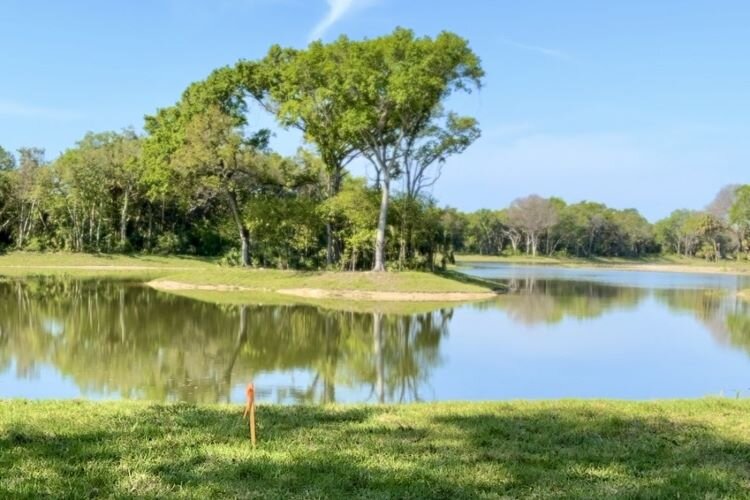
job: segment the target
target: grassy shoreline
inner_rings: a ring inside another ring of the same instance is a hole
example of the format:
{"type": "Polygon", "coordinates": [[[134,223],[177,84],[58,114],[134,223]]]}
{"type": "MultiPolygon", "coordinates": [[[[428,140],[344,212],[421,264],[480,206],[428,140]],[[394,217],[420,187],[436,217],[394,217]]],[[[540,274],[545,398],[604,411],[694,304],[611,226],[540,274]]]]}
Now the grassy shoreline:
{"type": "Polygon", "coordinates": [[[598,268],[628,270],[697,273],[745,274],[750,273],[750,261],[723,260],[716,262],[710,262],[702,259],[677,256],[661,256],[636,259],[626,258],[587,258],[539,256],[535,257],[523,255],[509,256],[475,255],[464,254],[455,256],[458,270],[463,265],[474,263],[491,263],[529,265],[539,265],[584,268],[598,268]]]}
{"type": "Polygon", "coordinates": [[[208,302],[226,304],[307,304],[336,309],[401,313],[405,314],[430,310],[462,302],[491,299],[503,290],[498,284],[452,271],[436,273],[422,272],[392,272],[384,273],[317,271],[290,271],[266,269],[245,269],[221,267],[213,260],[179,256],[145,256],[15,252],[0,256],[0,277],[58,276],[79,278],[124,279],[142,281],[161,291],[208,302]]]}
{"type": "Polygon", "coordinates": [[[239,405],[171,405],[130,402],[91,403],[76,401],[48,402],[0,401],[0,497],[20,498],[57,497],[170,497],[351,498],[355,497],[430,498],[523,497],[733,497],[746,496],[750,482],[750,419],[750,400],[705,399],[686,401],[629,402],[619,401],[562,401],[490,403],[443,403],[396,406],[259,406],[259,448],[250,448],[239,405]]]}

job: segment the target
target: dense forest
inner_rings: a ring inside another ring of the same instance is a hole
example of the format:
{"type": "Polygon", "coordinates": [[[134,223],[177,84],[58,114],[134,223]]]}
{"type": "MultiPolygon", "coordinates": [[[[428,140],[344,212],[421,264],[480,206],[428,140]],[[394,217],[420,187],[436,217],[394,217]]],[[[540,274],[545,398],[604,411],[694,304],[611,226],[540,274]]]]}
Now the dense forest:
{"type": "Polygon", "coordinates": [[[466,213],[443,207],[429,194],[448,158],[466,150],[481,135],[476,119],[444,109],[449,95],[480,88],[484,74],[479,59],[465,40],[451,33],[417,39],[410,30],[398,29],[386,36],[358,41],[342,37],[331,43],[315,42],[301,50],[273,46],[264,58],[223,67],[187,88],[177,103],[146,117],[143,134],[130,128],[119,132],[87,133],[76,145],[49,162],[41,148],[21,148],[14,154],[0,147],[0,251],[10,249],[86,252],[131,252],[220,256],[226,264],[287,268],[386,269],[433,268],[450,262],[454,253],[640,257],[661,252],[711,259],[749,257],[750,186],[726,186],[704,210],[678,210],[653,225],[634,209],[618,210],[590,201],[568,204],[564,200],[533,195],[514,200],[507,208],[466,213]],[[252,129],[249,103],[274,116],[280,127],[300,130],[305,141],[291,158],[270,150],[270,131],[252,129]],[[347,170],[354,160],[371,166],[375,178],[357,178],[347,170]]]}

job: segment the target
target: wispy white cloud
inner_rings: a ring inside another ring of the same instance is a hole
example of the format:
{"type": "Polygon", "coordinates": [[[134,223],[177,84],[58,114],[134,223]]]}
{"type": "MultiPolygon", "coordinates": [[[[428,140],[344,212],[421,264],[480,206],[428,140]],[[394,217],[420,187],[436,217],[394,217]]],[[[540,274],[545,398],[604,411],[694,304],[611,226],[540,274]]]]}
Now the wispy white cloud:
{"type": "Polygon", "coordinates": [[[326,0],[329,8],[326,14],[313,29],[309,36],[309,40],[316,40],[322,38],[325,33],[336,23],[345,16],[354,10],[368,6],[372,4],[374,0],[326,0]]]}
{"type": "Polygon", "coordinates": [[[33,106],[18,102],[9,100],[0,100],[0,116],[20,118],[29,118],[56,121],[69,121],[78,119],[82,117],[81,113],[75,111],[55,108],[33,106]]]}
{"type": "Polygon", "coordinates": [[[501,42],[507,45],[542,55],[548,57],[563,60],[572,60],[571,56],[562,50],[523,43],[508,39],[501,39],[501,42]]]}

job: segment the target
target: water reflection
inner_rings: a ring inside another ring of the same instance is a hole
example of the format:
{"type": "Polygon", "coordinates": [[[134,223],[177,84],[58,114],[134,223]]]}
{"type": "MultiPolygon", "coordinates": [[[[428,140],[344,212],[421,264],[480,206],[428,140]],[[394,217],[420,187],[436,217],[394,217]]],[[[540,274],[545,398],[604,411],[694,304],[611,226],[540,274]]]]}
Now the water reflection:
{"type": "Polygon", "coordinates": [[[218,306],[160,293],[136,284],[88,281],[64,281],[48,279],[0,283],[0,372],[13,367],[16,378],[30,379],[39,376],[41,366],[50,365],[74,381],[84,394],[114,394],[128,398],[192,401],[230,401],[232,388],[265,373],[303,371],[311,376],[308,384],[278,389],[277,394],[260,392],[262,397],[300,402],[334,402],[337,387],[357,388],[369,392],[369,399],[385,402],[419,400],[420,385],[428,379],[430,370],[440,362],[439,341],[447,332],[450,309],[408,316],[390,316],[331,311],[307,306],[218,306]]]}
{"type": "Polygon", "coordinates": [[[506,311],[515,322],[525,325],[532,325],[540,323],[555,324],[569,317],[580,319],[592,319],[614,309],[633,309],[648,294],[648,290],[640,288],[624,287],[592,282],[529,278],[525,279],[513,278],[505,282],[509,289],[510,293],[495,300],[481,303],[476,306],[481,309],[497,308],[506,311]]]}
{"type": "MultiPolygon", "coordinates": [[[[571,320],[581,322],[603,321],[621,312],[632,324],[634,337],[647,328],[655,336],[663,326],[649,322],[647,305],[654,304],[674,317],[686,317],[709,333],[714,343],[750,355],[750,309],[729,289],[683,288],[651,288],[582,280],[512,277],[506,281],[512,292],[495,300],[420,314],[402,315],[334,311],[310,306],[218,306],[155,291],[135,283],[49,279],[0,281],[0,397],[30,394],[14,392],[14,384],[31,383],[35,397],[57,398],[64,384],[75,386],[74,396],[205,402],[235,401],[241,398],[241,386],[260,377],[259,398],[269,401],[322,403],[340,401],[403,402],[425,399],[462,399],[468,394],[435,392],[435,381],[454,377],[488,389],[471,397],[487,400],[503,396],[487,380],[506,388],[518,382],[507,370],[514,355],[511,339],[524,337],[524,328],[567,335],[570,344],[585,356],[587,345],[576,345],[575,330],[556,328],[571,320]],[[481,371],[471,364],[472,352],[480,359],[485,351],[498,351],[494,372],[481,371]],[[494,323],[520,326],[513,331],[491,330],[494,323]],[[492,337],[472,336],[474,328],[490,331],[492,337]],[[455,315],[460,312],[463,319],[451,330],[455,315]]],[[[608,373],[584,373],[584,380],[595,375],[605,380],[608,373]]],[[[576,394],[563,388],[558,397],[576,394]]],[[[531,344],[543,354],[544,345],[531,344]]],[[[546,369],[540,357],[539,372],[546,369]]],[[[597,394],[602,397],[613,397],[618,394],[597,394]]],[[[606,327],[598,335],[607,337],[606,327]]]]}

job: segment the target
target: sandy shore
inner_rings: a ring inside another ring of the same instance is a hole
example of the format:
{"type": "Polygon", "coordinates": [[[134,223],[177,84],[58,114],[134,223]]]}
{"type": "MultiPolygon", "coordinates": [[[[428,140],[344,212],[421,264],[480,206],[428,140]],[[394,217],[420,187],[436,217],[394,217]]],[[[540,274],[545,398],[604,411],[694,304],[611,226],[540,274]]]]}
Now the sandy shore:
{"type": "Polygon", "coordinates": [[[348,290],[331,290],[304,288],[282,289],[275,290],[260,288],[252,288],[228,285],[204,285],[192,284],[168,280],[154,280],[147,284],[156,289],[166,291],[187,291],[191,290],[208,291],[220,291],[273,292],[289,296],[319,299],[336,299],[360,301],[384,301],[425,302],[435,301],[446,302],[454,302],[480,300],[494,297],[498,294],[491,292],[395,292],[348,290]]]}

